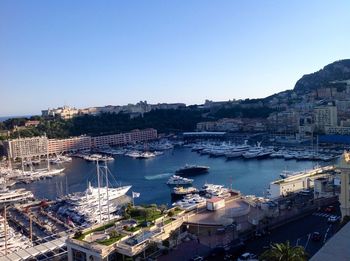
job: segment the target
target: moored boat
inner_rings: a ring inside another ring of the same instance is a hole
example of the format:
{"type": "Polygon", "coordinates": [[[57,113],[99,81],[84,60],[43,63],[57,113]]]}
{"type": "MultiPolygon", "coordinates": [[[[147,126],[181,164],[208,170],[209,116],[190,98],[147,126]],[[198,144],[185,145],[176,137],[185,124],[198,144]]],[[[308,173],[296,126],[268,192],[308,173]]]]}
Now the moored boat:
{"type": "Polygon", "coordinates": [[[185,166],[177,170],[176,173],[178,175],[188,175],[188,176],[192,175],[203,174],[208,172],[209,171],[209,167],[208,166],[190,165],[185,165],[185,166]]]}

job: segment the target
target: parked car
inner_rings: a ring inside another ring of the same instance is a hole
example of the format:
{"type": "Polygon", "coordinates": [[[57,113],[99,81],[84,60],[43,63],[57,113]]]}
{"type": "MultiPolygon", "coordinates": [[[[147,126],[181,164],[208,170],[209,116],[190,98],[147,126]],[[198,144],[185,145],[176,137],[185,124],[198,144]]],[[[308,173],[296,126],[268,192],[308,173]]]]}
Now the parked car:
{"type": "Polygon", "coordinates": [[[256,256],[257,255],[255,255],[251,253],[248,252],[243,254],[236,260],[239,261],[254,260],[258,260],[256,256]]]}
{"type": "Polygon", "coordinates": [[[326,207],[324,211],[328,213],[336,212],[334,211],[336,210],[334,206],[330,205],[331,206],[326,207]]]}
{"type": "Polygon", "coordinates": [[[215,257],[219,259],[223,259],[223,258],[225,255],[226,251],[224,247],[222,246],[217,246],[219,247],[215,247],[212,251],[211,250],[210,257],[215,257]]]}
{"type": "Polygon", "coordinates": [[[199,256],[195,256],[191,258],[190,261],[202,261],[205,259],[203,257],[199,256]]]}
{"type": "Polygon", "coordinates": [[[313,232],[312,236],[311,237],[312,241],[320,241],[322,239],[322,235],[318,232],[313,232]]]}
{"type": "Polygon", "coordinates": [[[333,223],[337,222],[339,218],[336,216],[330,216],[327,221],[330,223],[333,223]]]}

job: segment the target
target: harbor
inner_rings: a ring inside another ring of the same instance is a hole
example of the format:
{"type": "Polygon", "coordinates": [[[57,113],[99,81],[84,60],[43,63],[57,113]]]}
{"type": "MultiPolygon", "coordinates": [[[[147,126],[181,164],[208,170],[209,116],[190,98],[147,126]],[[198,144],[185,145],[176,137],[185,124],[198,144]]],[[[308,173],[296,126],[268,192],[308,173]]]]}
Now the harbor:
{"type": "MultiPolygon", "coordinates": [[[[8,189],[3,186],[3,198],[7,195],[15,205],[7,209],[7,214],[11,221],[8,227],[14,230],[18,238],[24,237],[29,243],[22,247],[30,249],[38,245],[68,237],[68,248],[58,246],[59,252],[69,251],[69,246],[103,241],[101,250],[110,255],[110,246],[122,239],[124,243],[118,244],[118,252],[127,256],[140,255],[149,240],[167,239],[174,230],[182,230],[184,225],[189,226],[184,238],[192,238],[203,237],[194,230],[200,227],[201,233],[209,228],[214,234],[216,229],[227,229],[226,237],[220,239],[222,244],[228,244],[231,239],[254,229],[267,215],[277,222],[301,213],[284,211],[279,207],[285,205],[285,201],[277,202],[278,198],[316,189],[316,181],[305,183],[303,179],[314,180],[327,177],[330,183],[335,174],[333,167],[323,160],[302,160],[271,157],[271,153],[278,153],[281,149],[250,146],[247,150],[250,154],[264,152],[265,156],[231,157],[241,145],[221,144],[223,151],[232,153],[230,160],[210,144],[210,149],[197,148],[204,144],[171,145],[167,142],[161,151],[157,146],[153,151],[144,145],[130,146],[123,148],[109,148],[71,153],[67,155],[52,156],[35,161],[35,168],[40,168],[42,172],[56,170],[61,174],[25,182],[11,175],[35,171],[30,159],[14,168],[5,175],[2,181],[9,180],[17,184],[8,189]],[[113,227],[109,233],[116,238],[112,240],[101,234],[88,232],[98,228],[102,224],[113,227]],[[275,184],[295,184],[294,179],[302,184],[293,191],[281,186],[277,196],[275,184]],[[153,210],[150,220],[144,223],[138,213],[153,210]],[[234,221],[235,231],[226,228],[232,226],[234,221]],[[131,216],[131,220],[125,222],[125,216],[131,216]],[[90,236],[80,237],[77,232],[90,236]],[[12,199],[11,193],[18,195],[12,199]],[[330,166],[321,168],[322,164],[330,166]],[[153,192],[156,186],[157,193],[153,192]],[[203,150],[207,153],[199,153],[203,150]]],[[[203,239],[210,247],[215,243],[203,239]]],[[[321,206],[326,203],[319,199],[317,204],[321,206]]],[[[53,254],[50,250],[42,259],[53,254]]],[[[261,233],[262,227],[258,227],[257,233],[261,233]]]]}
{"type": "MultiPolygon", "coordinates": [[[[149,159],[135,159],[124,155],[116,156],[114,161],[107,161],[108,167],[117,180],[119,185],[132,185],[132,190],[141,193],[141,197],[136,202],[148,204],[154,203],[159,204],[171,204],[171,198],[170,196],[171,188],[165,184],[171,176],[178,170],[188,164],[193,164],[207,166],[211,167],[207,173],[190,177],[193,181],[193,186],[198,188],[202,187],[205,183],[211,183],[223,185],[229,188],[233,187],[245,194],[255,194],[259,196],[264,196],[269,183],[279,178],[281,173],[286,170],[293,171],[303,171],[311,169],[318,164],[313,161],[284,160],[277,158],[269,158],[261,160],[249,160],[239,159],[227,161],[224,157],[211,157],[208,155],[201,155],[185,147],[177,147],[173,149],[164,151],[162,155],[149,159]],[[154,193],[154,187],[157,187],[157,193],[154,193]]],[[[73,158],[72,162],[63,165],[65,169],[64,175],[59,175],[49,179],[41,180],[28,184],[17,184],[16,187],[25,188],[33,192],[37,198],[55,199],[66,194],[83,191],[87,190],[88,180],[95,186],[97,182],[95,164],[79,158],[73,158]]]]}

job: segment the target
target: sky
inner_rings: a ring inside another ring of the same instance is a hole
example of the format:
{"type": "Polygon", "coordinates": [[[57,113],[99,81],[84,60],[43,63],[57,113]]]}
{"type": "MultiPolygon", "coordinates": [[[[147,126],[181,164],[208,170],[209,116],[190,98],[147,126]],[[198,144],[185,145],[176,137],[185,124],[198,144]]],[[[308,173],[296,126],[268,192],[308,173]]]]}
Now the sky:
{"type": "Polygon", "coordinates": [[[0,116],[40,114],[41,110],[66,105],[82,108],[93,106],[120,105],[146,100],[150,103],[167,102],[183,102],[187,104],[202,104],[205,99],[222,100],[264,97],[294,87],[295,82],[304,74],[311,73],[336,60],[350,58],[350,1],[295,0],[291,1],[249,0],[212,1],[208,0],[176,0],[172,1],[140,0],[111,1],[65,0],[54,1],[40,0],[0,0],[0,116]]]}

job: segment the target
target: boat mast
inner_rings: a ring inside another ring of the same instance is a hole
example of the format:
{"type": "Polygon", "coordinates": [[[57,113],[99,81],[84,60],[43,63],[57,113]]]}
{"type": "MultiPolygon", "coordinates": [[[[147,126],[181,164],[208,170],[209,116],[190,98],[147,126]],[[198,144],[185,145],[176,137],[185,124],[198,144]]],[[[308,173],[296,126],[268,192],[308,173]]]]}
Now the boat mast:
{"type": "Polygon", "coordinates": [[[5,241],[5,255],[9,254],[8,253],[7,248],[7,217],[6,210],[7,206],[5,204],[4,209],[4,227],[5,239],[4,237],[5,241]]]}
{"type": "Polygon", "coordinates": [[[108,194],[109,189],[108,182],[109,184],[108,179],[108,170],[107,163],[105,160],[105,167],[104,165],[105,170],[106,182],[107,200],[107,207],[108,217],[108,221],[110,221],[110,214],[109,203],[110,205],[109,198],[109,192],[108,194]]]}
{"type": "MultiPolygon", "coordinates": [[[[46,143],[47,155],[47,168],[49,172],[50,170],[50,165],[49,156],[49,152],[48,139],[46,139],[46,143]]],[[[45,137],[47,137],[46,134],[45,132],[45,137]]]]}
{"type": "Polygon", "coordinates": [[[66,194],[68,195],[69,194],[68,187],[67,176],[66,174],[65,179],[66,185],[65,183],[66,187],[66,194]]]}
{"type": "Polygon", "coordinates": [[[99,162],[97,158],[96,164],[97,168],[97,172],[98,186],[98,200],[99,210],[100,224],[102,221],[101,206],[100,191],[100,179],[99,166],[99,162]]]}
{"type": "Polygon", "coordinates": [[[20,152],[21,160],[22,174],[24,174],[24,167],[23,156],[21,143],[20,134],[18,139],[19,141],[20,152]]]}
{"type": "Polygon", "coordinates": [[[10,152],[8,152],[8,166],[10,169],[11,171],[12,169],[12,162],[10,156],[10,152]]]}

